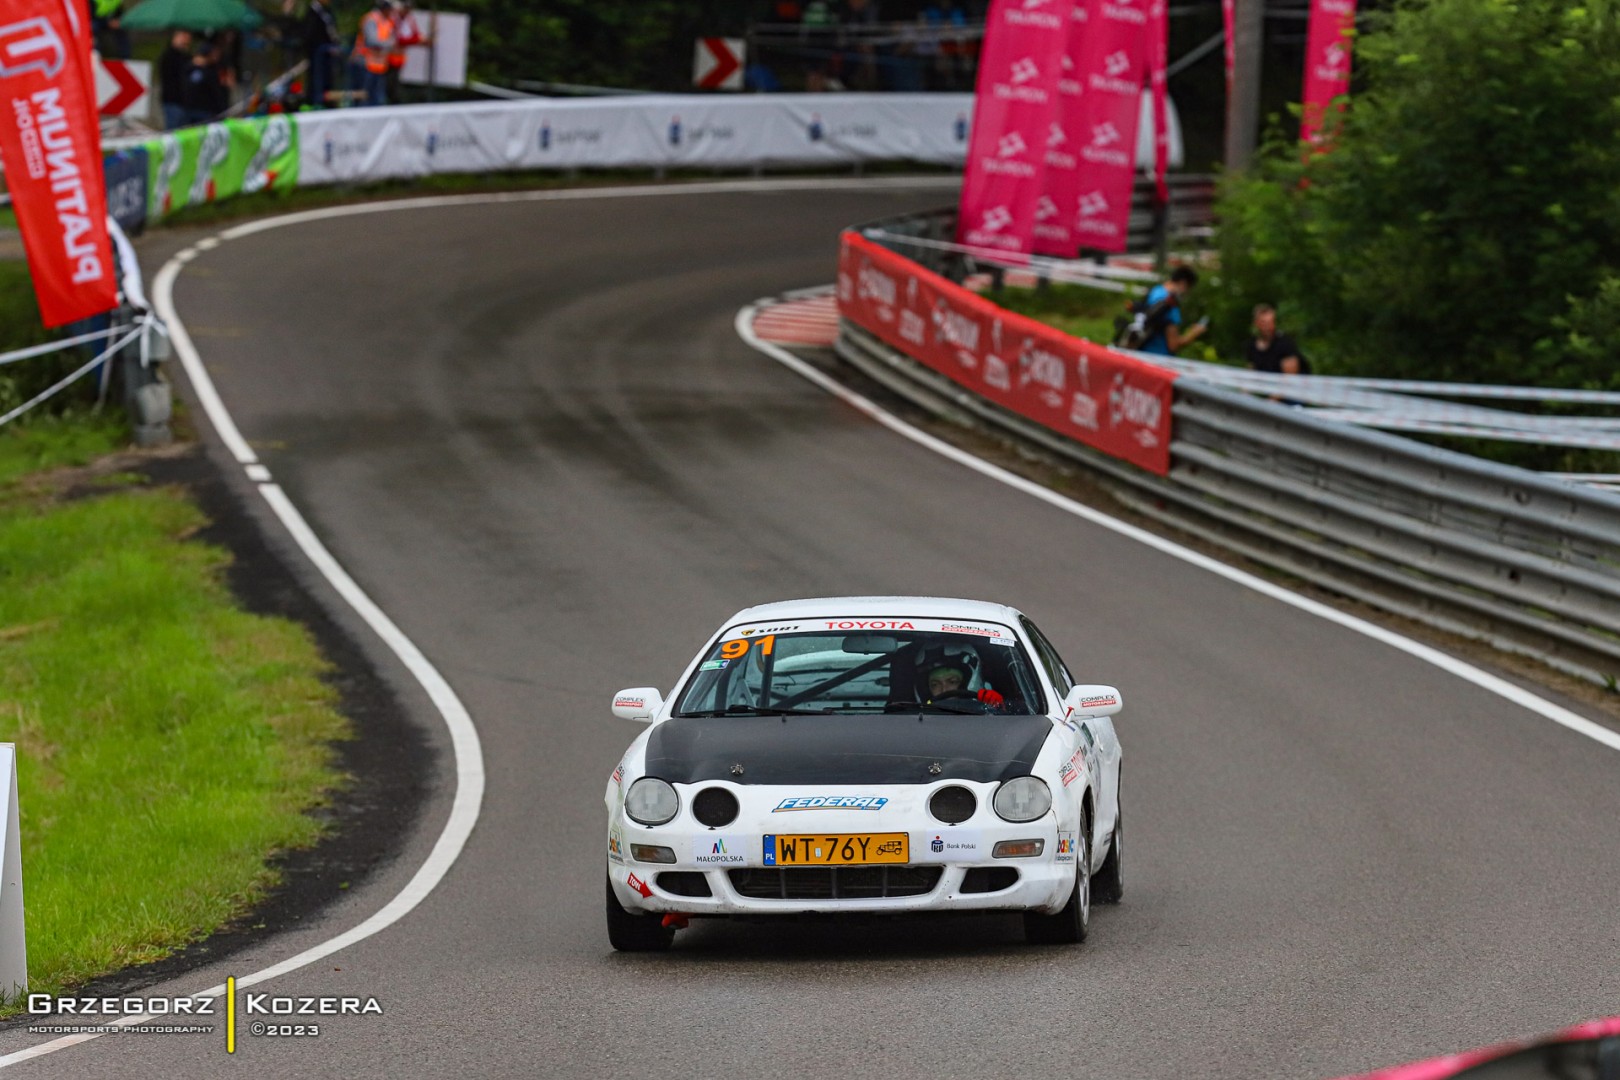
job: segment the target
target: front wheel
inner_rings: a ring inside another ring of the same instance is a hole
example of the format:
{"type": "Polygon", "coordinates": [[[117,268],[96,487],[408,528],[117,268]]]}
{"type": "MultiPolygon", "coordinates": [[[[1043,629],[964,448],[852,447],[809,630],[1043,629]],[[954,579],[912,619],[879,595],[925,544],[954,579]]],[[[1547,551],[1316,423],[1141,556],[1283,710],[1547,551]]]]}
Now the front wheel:
{"type": "Polygon", "coordinates": [[[1116,822],[1111,838],[1109,852],[1093,879],[1093,897],[1099,904],[1118,904],[1122,900],[1124,889],[1122,862],[1122,813],[1116,811],[1116,822]]]}
{"type": "Polygon", "coordinates": [[[1025,939],[1032,944],[1074,944],[1083,942],[1088,933],[1091,895],[1091,876],[1089,872],[1089,822],[1084,822],[1077,834],[1075,849],[1075,883],[1065,907],[1052,916],[1039,912],[1024,912],[1025,939]]]}
{"type": "Polygon", "coordinates": [[[664,927],[662,915],[656,914],[635,914],[626,910],[617,899],[610,880],[606,880],[606,920],[609,940],[614,949],[627,952],[664,951],[669,949],[675,933],[674,927],[664,927]]]}

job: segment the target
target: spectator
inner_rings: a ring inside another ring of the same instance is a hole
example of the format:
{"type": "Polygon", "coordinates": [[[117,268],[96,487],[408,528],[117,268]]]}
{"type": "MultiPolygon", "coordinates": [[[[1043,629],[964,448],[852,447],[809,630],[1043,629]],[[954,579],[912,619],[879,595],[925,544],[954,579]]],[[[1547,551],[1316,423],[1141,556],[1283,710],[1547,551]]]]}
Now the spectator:
{"type": "Polygon", "coordinates": [[[1267,304],[1259,304],[1254,309],[1254,335],[1247,348],[1248,366],[1255,371],[1289,374],[1310,374],[1310,364],[1302,357],[1292,337],[1278,332],[1275,308],[1267,304]]]}
{"type": "Polygon", "coordinates": [[[398,0],[393,4],[392,15],[395,29],[393,46],[388,55],[387,95],[390,102],[395,103],[401,102],[400,77],[406,61],[406,48],[431,44],[431,40],[422,30],[408,2],[398,0]]]}
{"type": "Polygon", "coordinates": [[[188,30],[173,30],[168,44],[159,57],[160,99],[165,130],[176,130],[187,123],[185,98],[187,78],[191,64],[192,35],[188,30]]]}
{"type": "Polygon", "coordinates": [[[220,81],[217,59],[217,46],[204,43],[195,53],[187,70],[183,99],[186,124],[205,124],[223,112],[227,104],[226,93],[220,81]]]}
{"type": "Polygon", "coordinates": [[[351,76],[359,75],[358,85],[351,88],[363,91],[364,104],[370,106],[387,104],[387,85],[388,57],[393,48],[395,31],[391,13],[391,0],[375,0],[373,8],[363,16],[351,58],[351,76]]]}
{"type": "Polygon", "coordinates": [[[102,57],[110,59],[128,59],[132,53],[129,32],[122,25],[122,0],[91,0],[92,32],[95,45],[102,57]]]}
{"type": "Polygon", "coordinates": [[[323,0],[311,0],[302,25],[302,36],[309,75],[310,103],[318,109],[326,106],[328,93],[332,85],[332,63],[342,41],[333,15],[323,0]]]}
{"type": "Polygon", "coordinates": [[[1140,351],[1170,356],[1203,335],[1207,329],[1208,319],[1201,320],[1187,332],[1182,331],[1181,301],[1198,280],[1198,275],[1191,267],[1179,266],[1173,271],[1169,280],[1154,287],[1146,297],[1145,307],[1149,335],[1140,347],[1140,351]]]}

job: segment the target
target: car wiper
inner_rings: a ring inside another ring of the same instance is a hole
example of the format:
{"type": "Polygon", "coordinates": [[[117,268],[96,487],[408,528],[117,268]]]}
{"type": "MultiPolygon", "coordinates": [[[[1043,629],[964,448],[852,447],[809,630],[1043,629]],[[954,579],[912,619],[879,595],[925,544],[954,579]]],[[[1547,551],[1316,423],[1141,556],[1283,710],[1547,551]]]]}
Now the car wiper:
{"type": "Polygon", "coordinates": [[[741,715],[772,716],[820,716],[829,714],[829,710],[804,710],[791,708],[740,704],[734,704],[723,710],[711,710],[692,712],[684,712],[678,715],[685,718],[712,718],[741,715]]]}

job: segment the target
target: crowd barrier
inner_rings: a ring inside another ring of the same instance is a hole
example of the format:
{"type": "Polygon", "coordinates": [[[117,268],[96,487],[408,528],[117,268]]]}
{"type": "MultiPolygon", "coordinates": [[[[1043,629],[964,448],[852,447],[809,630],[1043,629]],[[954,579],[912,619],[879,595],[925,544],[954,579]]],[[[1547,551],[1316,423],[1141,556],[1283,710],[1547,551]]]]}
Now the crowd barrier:
{"type": "Polygon", "coordinates": [[[1376,607],[1537,659],[1611,688],[1620,674],[1620,497],[1380,432],[1331,421],[1070,337],[1004,310],[873,240],[902,230],[877,223],[868,234],[844,233],[838,286],[840,356],[885,386],[935,413],[996,428],[1073,460],[1106,478],[1115,494],[1138,513],[1259,562],[1376,607]]]}

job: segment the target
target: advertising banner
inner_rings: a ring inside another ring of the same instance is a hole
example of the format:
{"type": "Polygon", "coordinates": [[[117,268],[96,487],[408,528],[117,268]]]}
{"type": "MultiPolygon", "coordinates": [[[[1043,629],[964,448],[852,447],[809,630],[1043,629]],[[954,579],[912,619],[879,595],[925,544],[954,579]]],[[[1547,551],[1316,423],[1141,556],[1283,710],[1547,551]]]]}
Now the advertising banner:
{"type": "Polygon", "coordinates": [[[183,207],[196,206],[259,190],[290,188],[299,182],[298,126],[285,114],[259,118],[237,119],[179,130],[147,144],[148,168],[148,218],[155,221],[183,207]]]}
{"type": "Polygon", "coordinates": [[[87,8],[76,0],[7,0],[0,9],[0,151],[44,325],[54,327],[109,310],[116,305],[116,276],[106,224],[106,204],[90,55],[87,8]]]}
{"type": "Polygon", "coordinates": [[[1088,8],[1088,31],[1076,60],[1084,86],[1081,128],[1087,141],[1081,153],[1087,167],[1075,204],[1059,207],[1061,212],[1076,214],[1075,230],[1083,247],[1109,252],[1122,252],[1126,248],[1134,174],[1132,148],[1137,145],[1142,92],[1149,54],[1149,0],[1084,0],[1088,8]]]}
{"type": "Polygon", "coordinates": [[[1319,142],[1319,134],[1332,100],[1349,92],[1351,61],[1351,35],[1354,28],[1356,0],[1312,0],[1307,41],[1301,128],[1301,140],[1313,144],[1319,142]]]}
{"type": "Polygon", "coordinates": [[[1170,155],[1170,142],[1167,100],[1168,33],[1169,29],[1166,0],[1150,0],[1148,32],[1148,67],[1152,105],[1153,157],[1153,173],[1155,184],[1155,200],[1161,207],[1168,203],[1167,173],[1170,155]]]}
{"type": "Polygon", "coordinates": [[[987,17],[974,104],[973,138],[968,152],[958,218],[958,242],[994,251],[1004,258],[1031,254],[1045,175],[1048,145],[1061,134],[1052,122],[1058,118],[1061,64],[1071,31],[1072,0],[995,0],[987,17]]]}
{"type": "Polygon", "coordinates": [[[444,173],[519,169],[731,167],[832,164],[901,159],[951,165],[964,160],[972,98],[965,94],[785,94],[721,98],[698,95],[649,95],[624,98],[418,105],[299,114],[300,184],[315,184],[393,179],[444,173]]]}
{"type": "Polygon", "coordinates": [[[1076,256],[1079,244],[1076,228],[1077,216],[1071,209],[1077,205],[1083,180],[1081,150],[1089,142],[1084,127],[1084,90],[1079,68],[1080,55],[1087,32],[1089,10],[1084,0],[1080,0],[1071,7],[1068,32],[1060,61],[1057,107],[1051,121],[1045,152],[1045,170],[1033,228],[1033,252],[1070,259],[1076,256]]]}
{"type": "Polygon", "coordinates": [[[148,155],[143,147],[106,154],[103,159],[103,168],[108,212],[128,235],[137,235],[145,226],[148,201],[148,155]]]}
{"type": "Polygon", "coordinates": [[[1173,372],[1062,333],[1050,327],[999,308],[983,298],[852,232],[842,235],[837,290],[839,313],[886,343],[973,392],[1065,436],[1160,475],[1169,471],[1173,372]]]}

